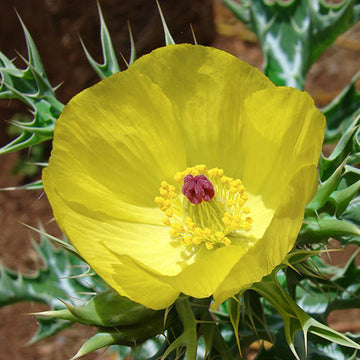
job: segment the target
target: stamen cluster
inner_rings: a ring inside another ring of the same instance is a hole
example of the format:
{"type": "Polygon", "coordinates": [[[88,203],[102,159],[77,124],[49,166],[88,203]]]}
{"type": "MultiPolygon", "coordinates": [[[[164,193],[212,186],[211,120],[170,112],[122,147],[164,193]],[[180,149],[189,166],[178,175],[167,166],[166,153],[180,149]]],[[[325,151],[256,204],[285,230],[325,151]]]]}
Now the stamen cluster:
{"type": "Polygon", "coordinates": [[[169,226],[169,233],[172,238],[180,240],[182,244],[187,247],[196,247],[202,244],[209,250],[219,246],[229,246],[232,242],[235,236],[240,236],[246,232],[251,230],[253,219],[249,216],[250,208],[245,205],[249,195],[245,192],[245,188],[240,179],[235,179],[225,176],[223,169],[213,168],[208,170],[205,165],[198,165],[186,169],[175,174],[174,179],[174,185],[163,181],[159,189],[160,195],[154,199],[165,216],[163,220],[164,225],[169,226]],[[190,200],[182,190],[186,182],[184,179],[193,181],[197,177],[203,181],[207,180],[213,187],[214,191],[214,195],[211,199],[197,203],[190,200]]]}

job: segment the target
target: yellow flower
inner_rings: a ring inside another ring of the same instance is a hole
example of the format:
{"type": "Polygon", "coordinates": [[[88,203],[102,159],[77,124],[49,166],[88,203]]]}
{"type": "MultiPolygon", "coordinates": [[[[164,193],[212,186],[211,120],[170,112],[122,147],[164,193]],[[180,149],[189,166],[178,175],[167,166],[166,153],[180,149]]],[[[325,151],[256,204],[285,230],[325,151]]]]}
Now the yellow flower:
{"type": "Polygon", "coordinates": [[[323,137],[325,123],[323,115],[317,110],[308,94],[291,88],[277,87],[256,69],[234,57],[217,49],[190,45],[174,45],[158,49],[136,61],[128,70],[110,77],[74,97],[65,108],[56,125],[53,149],[49,166],[43,173],[44,187],[59,226],[81,255],[106,282],[121,294],[154,309],[164,308],[173,303],[180,293],[199,298],[214,296],[216,305],[270,273],[293,247],[303,219],[304,208],[314,195],[317,184],[317,165],[323,137]]]}

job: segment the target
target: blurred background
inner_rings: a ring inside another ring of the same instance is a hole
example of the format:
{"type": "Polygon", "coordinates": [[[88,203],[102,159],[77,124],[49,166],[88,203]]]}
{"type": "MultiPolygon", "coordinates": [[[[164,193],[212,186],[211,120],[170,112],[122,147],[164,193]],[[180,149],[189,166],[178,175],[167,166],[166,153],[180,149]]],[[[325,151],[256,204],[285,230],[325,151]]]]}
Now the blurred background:
{"type": "MultiPolygon", "coordinates": [[[[75,94],[98,81],[98,77],[90,67],[82,50],[79,40],[80,36],[95,59],[101,61],[99,25],[96,0],[0,0],[0,50],[10,58],[16,58],[16,64],[22,67],[19,55],[26,56],[25,40],[16,12],[18,12],[34,39],[39,51],[49,79],[53,86],[61,84],[57,92],[58,99],[65,103],[75,94]]],[[[244,27],[219,0],[159,0],[171,33],[177,43],[194,42],[190,26],[192,26],[198,43],[223,49],[261,69],[263,59],[256,36],[244,27]]],[[[37,235],[24,227],[20,222],[36,226],[41,222],[51,234],[60,235],[59,231],[53,222],[50,208],[41,190],[33,191],[0,192],[0,263],[14,270],[31,273],[42,263],[31,245],[31,237],[37,240],[37,235]]],[[[0,309],[0,360],[59,360],[71,358],[89,335],[96,331],[84,327],[76,326],[52,338],[30,346],[25,346],[37,328],[36,319],[26,313],[45,310],[44,306],[37,304],[18,304],[0,309]]],[[[164,44],[164,36],[155,0],[101,0],[100,4],[117,53],[128,59],[130,47],[128,28],[128,21],[131,26],[138,55],[142,55],[164,44]]],[[[352,77],[360,68],[360,22],[339,38],[311,69],[306,80],[306,87],[319,107],[324,106],[346,86],[352,77]]],[[[39,178],[38,170],[23,162],[45,159],[51,147],[50,143],[39,153],[17,153],[0,156],[0,187],[17,186],[39,178]]],[[[7,144],[14,135],[12,128],[8,126],[8,121],[15,117],[27,116],[28,110],[18,102],[1,100],[0,105],[0,146],[7,144]]],[[[346,314],[336,313],[331,315],[330,324],[338,330],[360,331],[360,315],[355,311],[346,314]]],[[[347,256],[354,250],[350,248],[330,259],[338,264],[345,263],[347,256]]],[[[84,359],[113,359],[112,355],[101,351],[84,357],[84,359]]]]}

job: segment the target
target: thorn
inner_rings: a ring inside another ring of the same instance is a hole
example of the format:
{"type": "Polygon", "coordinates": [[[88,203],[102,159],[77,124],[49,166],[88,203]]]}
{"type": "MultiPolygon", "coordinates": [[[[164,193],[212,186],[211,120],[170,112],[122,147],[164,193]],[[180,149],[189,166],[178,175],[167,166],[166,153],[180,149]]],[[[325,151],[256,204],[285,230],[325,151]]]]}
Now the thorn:
{"type": "Polygon", "coordinates": [[[170,32],[166,23],[165,18],[162,11],[158,0],[156,0],[156,2],[161,20],[165,36],[165,41],[166,45],[176,44],[170,32]]]}
{"type": "Polygon", "coordinates": [[[198,44],[194,30],[192,24],[190,24],[191,31],[193,38],[194,44],[197,45],[198,45],[198,44]]]}

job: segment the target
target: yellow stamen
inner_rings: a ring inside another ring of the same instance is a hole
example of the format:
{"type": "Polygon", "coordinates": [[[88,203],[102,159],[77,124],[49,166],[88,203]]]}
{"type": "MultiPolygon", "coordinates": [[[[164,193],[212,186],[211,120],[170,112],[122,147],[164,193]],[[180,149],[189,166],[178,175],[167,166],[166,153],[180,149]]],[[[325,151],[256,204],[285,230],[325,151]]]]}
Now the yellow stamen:
{"type": "Polygon", "coordinates": [[[162,219],[163,225],[169,227],[169,234],[174,240],[179,241],[181,245],[193,251],[197,250],[199,246],[204,246],[209,250],[214,250],[219,247],[234,245],[251,230],[253,222],[252,217],[246,215],[250,214],[251,210],[248,206],[244,206],[249,197],[241,180],[232,178],[224,175],[224,170],[217,168],[207,169],[205,165],[201,164],[186,169],[175,174],[173,183],[162,181],[159,188],[160,196],[155,196],[155,202],[166,217],[162,219]],[[198,204],[193,203],[181,192],[184,182],[184,178],[191,173],[192,176],[203,175],[208,178],[214,188],[215,195],[208,201],[203,201],[198,204]]]}

